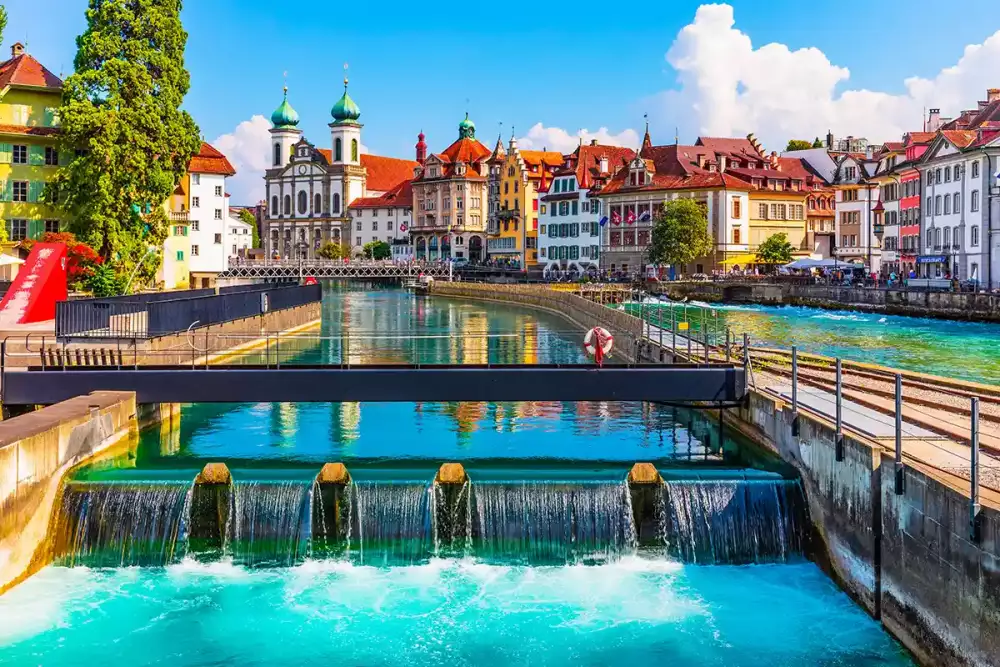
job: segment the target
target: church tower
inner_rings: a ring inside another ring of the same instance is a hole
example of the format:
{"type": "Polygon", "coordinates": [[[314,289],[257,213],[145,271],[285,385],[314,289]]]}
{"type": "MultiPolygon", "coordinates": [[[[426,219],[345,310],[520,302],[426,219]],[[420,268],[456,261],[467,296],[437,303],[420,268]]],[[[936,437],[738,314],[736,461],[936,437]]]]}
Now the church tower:
{"type": "Polygon", "coordinates": [[[302,131],[297,128],[299,117],[287,100],[287,85],[284,89],[284,98],[282,103],[271,115],[272,128],[270,132],[272,136],[270,162],[272,168],[278,168],[286,166],[290,160],[293,147],[301,138],[302,131]]]}
{"type": "Polygon", "coordinates": [[[348,94],[348,80],[345,76],[344,83],[344,93],[331,110],[333,121],[330,125],[331,129],[332,149],[332,165],[343,165],[360,166],[361,134],[362,124],[358,122],[361,113],[359,108],[348,94]]]}

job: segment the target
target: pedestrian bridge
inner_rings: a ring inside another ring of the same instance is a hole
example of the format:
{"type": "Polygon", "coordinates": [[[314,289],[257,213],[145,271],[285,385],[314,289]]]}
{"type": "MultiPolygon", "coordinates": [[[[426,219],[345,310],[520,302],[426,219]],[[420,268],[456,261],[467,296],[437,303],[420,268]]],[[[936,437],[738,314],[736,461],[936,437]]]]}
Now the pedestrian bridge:
{"type": "Polygon", "coordinates": [[[305,365],[248,365],[80,367],[57,368],[38,366],[3,371],[2,400],[5,406],[51,404],[96,391],[135,391],[138,403],[239,402],[416,402],[601,401],[657,401],[688,404],[701,403],[730,404],[744,398],[747,390],[745,368],[735,365],[651,365],[607,364],[599,368],[592,364],[533,364],[305,365]]]}
{"type": "Polygon", "coordinates": [[[446,279],[453,275],[460,275],[467,279],[494,277],[523,277],[522,272],[504,269],[466,266],[457,270],[450,269],[448,263],[415,261],[399,263],[388,261],[359,261],[345,262],[340,260],[305,259],[301,260],[232,260],[227,270],[219,274],[219,280],[236,279],[299,280],[307,276],[323,279],[407,280],[422,274],[439,279],[446,279]]]}

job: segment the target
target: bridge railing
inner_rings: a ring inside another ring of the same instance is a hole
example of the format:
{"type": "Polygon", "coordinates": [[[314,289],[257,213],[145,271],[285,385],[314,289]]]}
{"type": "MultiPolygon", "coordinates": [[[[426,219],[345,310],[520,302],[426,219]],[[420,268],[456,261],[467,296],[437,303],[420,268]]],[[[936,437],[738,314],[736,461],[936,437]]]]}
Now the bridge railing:
{"type": "Polygon", "coordinates": [[[155,293],[103,299],[86,299],[58,302],[56,312],[56,336],[60,339],[84,338],[95,339],[145,339],[181,333],[194,326],[202,327],[254,316],[319,301],[321,297],[321,285],[290,285],[252,284],[213,289],[155,293]]]}

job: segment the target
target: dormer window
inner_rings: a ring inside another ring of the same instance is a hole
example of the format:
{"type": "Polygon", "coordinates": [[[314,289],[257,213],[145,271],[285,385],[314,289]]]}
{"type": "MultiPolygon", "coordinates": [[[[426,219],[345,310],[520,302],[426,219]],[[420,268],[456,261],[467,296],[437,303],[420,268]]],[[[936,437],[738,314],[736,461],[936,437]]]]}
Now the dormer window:
{"type": "Polygon", "coordinates": [[[600,157],[599,168],[601,173],[607,173],[609,169],[608,157],[600,157]]]}
{"type": "Polygon", "coordinates": [[[756,189],[760,189],[762,181],[758,178],[753,178],[752,181],[752,186],[756,189]]]}

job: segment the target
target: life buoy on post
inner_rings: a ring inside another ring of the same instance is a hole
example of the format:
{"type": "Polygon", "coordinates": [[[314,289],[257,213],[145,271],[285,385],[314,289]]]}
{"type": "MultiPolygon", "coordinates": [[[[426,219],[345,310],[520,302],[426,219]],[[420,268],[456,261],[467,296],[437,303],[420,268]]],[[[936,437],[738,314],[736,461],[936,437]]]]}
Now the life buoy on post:
{"type": "Polygon", "coordinates": [[[605,329],[600,327],[596,327],[589,330],[586,334],[584,340],[584,348],[588,355],[594,358],[596,363],[600,366],[605,357],[609,355],[613,347],[613,336],[605,329]]]}

